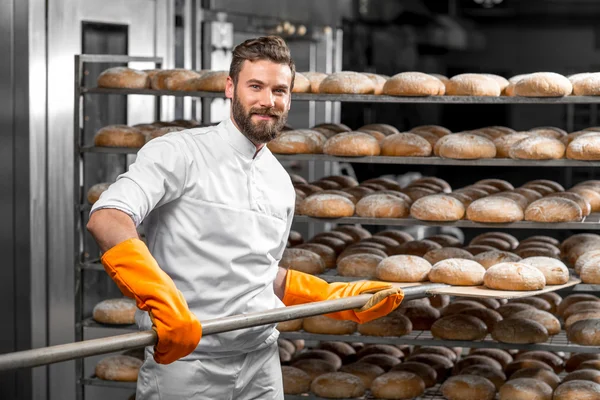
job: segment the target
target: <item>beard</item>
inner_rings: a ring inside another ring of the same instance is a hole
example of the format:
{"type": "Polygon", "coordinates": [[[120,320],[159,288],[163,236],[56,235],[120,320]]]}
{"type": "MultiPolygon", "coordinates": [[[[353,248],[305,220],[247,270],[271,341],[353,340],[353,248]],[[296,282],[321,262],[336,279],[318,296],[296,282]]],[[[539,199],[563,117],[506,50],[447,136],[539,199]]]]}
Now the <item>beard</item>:
{"type": "Polygon", "coordinates": [[[278,137],[287,120],[288,112],[271,107],[251,107],[247,113],[235,92],[232,101],[232,112],[233,118],[243,134],[254,144],[260,144],[267,143],[278,137]],[[268,120],[262,120],[255,123],[252,119],[252,115],[266,115],[272,117],[268,120]]]}

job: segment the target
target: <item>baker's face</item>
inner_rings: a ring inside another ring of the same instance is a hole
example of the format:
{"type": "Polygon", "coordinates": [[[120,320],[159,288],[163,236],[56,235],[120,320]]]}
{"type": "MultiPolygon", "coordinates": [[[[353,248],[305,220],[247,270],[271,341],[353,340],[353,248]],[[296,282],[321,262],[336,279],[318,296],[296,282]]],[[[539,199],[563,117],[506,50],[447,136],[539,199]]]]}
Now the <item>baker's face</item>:
{"type": "Polygon", "coordinates": [[[244,135],[256,145],[266,143],[279,136],[281,130],[286,122],[291,103],[291,83],[292,79],[290,67],[287,65],[274,63],[267,60],[261,60],[254,62],[246,60],[243,64],[235,86],[230,76],[227,79],[226,96],[232,99],[231,112],[233,120],[244,135]]]}

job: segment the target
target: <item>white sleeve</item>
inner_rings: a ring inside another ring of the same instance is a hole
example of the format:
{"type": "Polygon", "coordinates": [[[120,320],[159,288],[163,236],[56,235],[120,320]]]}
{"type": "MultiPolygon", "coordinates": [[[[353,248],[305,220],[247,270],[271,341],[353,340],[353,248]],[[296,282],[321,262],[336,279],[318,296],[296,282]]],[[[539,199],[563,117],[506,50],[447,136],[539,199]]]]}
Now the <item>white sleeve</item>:
{"type": "Polygon", "coordinates": [[[137,227],[153,209],[176,199],[184,193],[190,163],[185,147],[185,143],[181,138],[174,135],[169,136],[154,139],[148,143],[139,151],[135,162],[130,166],[128,171],[118,177],[116,181],[104,192],[93,206],[90,214],[100,209],[109,208],[117,209],[129,215],[137,227]]]}

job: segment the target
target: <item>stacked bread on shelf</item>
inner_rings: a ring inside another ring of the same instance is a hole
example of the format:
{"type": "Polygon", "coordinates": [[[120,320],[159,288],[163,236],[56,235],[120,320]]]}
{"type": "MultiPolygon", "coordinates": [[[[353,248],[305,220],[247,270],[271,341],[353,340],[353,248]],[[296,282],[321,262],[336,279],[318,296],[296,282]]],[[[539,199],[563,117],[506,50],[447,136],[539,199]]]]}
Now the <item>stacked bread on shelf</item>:
{"type": "MultiPolygon", "coordinates": [[[[416,97],[433,96],[475,96],[562,97],[571,95],[582,96],[593,96],[600,95],[600,73],[581,73],[567,77],[553,72],[539,72],[517,75],[508,79],[494,74],[478,73],[465,73],[448,78],[442,75],[412,71],[399,73],[391,77],[379,74],[348,71],[343,71],[330,74],[315,72],[296,72],[293,93],[358,94],[382,95],[416,97]]],[[[96,80],[99,88],[128,89],[148,89],[191,92],[198,91],[224,92],[229,71],[170,69],[139,70],[125,67],[114,67],[103,71],[96,80]]]]}
{"type": "Polygon", "coordinates": [[[296,190],[297,201],[296,214],[319,218],[339,218],[356,216],[367,218],[412,218],[424,221],[437,222],[459,221],[463,219],[481,223],[508,223],[522,221],[546,223],[574,222],[581,221],[591,213],[600,211],[600,182],[593,180],[581,182],[566,191],[558,182],[542,179],[530,181],[517,188],[507,181],[496,179],[486,179],[453,191],[449,184],[441,179],[433,177],[420,178],[403,187],[391,178],[375,178],[359,183],[355,179],[345,176],[331,176],[309,183],[301,177],[293,175],[292,180],[296,190]]]}

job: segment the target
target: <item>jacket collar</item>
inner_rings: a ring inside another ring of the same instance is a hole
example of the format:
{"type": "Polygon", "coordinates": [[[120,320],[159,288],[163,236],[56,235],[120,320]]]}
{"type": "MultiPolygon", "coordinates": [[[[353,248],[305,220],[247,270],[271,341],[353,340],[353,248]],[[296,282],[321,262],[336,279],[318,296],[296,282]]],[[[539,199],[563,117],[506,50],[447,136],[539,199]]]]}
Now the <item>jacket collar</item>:
{"type": "Polygon", "coordinates": [[[255,145],[242,133],[239,130],[235,125],[230,117],[220,124],[224,133],[223,137],[238,153],[247,158],[251,159],[260,157],[266,147],[266,145],[257,153],[255,145]]]}

